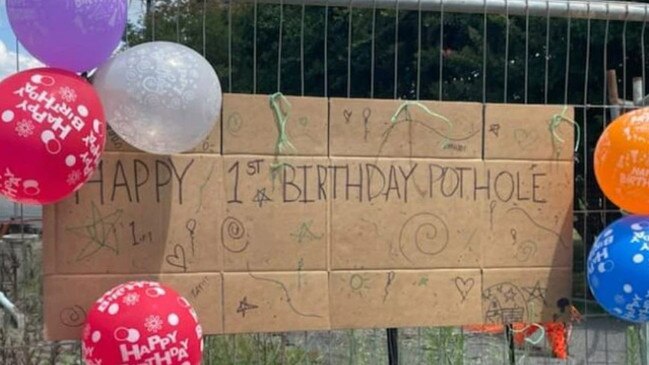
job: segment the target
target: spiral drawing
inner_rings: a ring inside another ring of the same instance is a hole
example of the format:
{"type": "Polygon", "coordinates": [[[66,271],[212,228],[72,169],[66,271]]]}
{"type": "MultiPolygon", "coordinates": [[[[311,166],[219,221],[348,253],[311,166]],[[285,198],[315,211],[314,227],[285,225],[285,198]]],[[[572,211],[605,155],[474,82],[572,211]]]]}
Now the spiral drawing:
{"type": "Polygon", "coordinates": [[[243,123],[241,115],[239,113],[235,112],[228,117],[226,125],[226,128],[229,133],[234,136],[237,136],[239,131],[241,130],[243,123]]]}
{"type": "Polygon", "coordinates": [[[249,244],[249,240],[247,238],[245,227],[241,221],[233,217],[228,217],[223,222],[221,230],[221,237],[224,248],[229,251],[235,253],[240,253],[246,250],[249,244]]]}
{"type": "Polygon", "coordinates": [[[530,259],[536,254],[537,250],[537,244],[529,239],[518,244],[518,248],[515,257],[519,262],[526,262],[530,259]]]}
{"type": "Polygon", "coordinates": [[[431,213],[418,213],[407,220],[404,224],[401,229],[399,241],[399,247],[402,254],[409,262],[413,262],[411,257],[419,255],[434,256],[440,253],[447,247],[449,240],[449,231],[446,222],[440,217],[431,213]]]}
{"type": "Polygon", "coordinates": [[[84,325],[86,318],[86,312],[82,307],[78,305],[73,305],[75,306],[65,308],[61,311],[59,315],[61,323],[62,324],[67,327],[80,327],[84,325]]]}

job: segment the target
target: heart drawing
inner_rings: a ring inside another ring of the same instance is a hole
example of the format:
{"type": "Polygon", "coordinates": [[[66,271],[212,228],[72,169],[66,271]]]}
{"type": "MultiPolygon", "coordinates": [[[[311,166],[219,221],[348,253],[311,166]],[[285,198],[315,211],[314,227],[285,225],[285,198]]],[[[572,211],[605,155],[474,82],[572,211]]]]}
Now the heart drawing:
{"type": "Polygon", "coordinates": [[[475,284],[475,280],[472,278],[465,279],[460,277],[456,277],[454,282],[457,289],[461,296],[462,300],[462,302],[464,302],[468,296],[469,293],[475,284]]]}
{"type": "Polygon", "coordinates": [[[350,123],[350,120],[352,115],[352,111],[348,110],[344,110],[343,113],[344,118],[346,123],[350,123]]]}
{"type": "Polygon", "coordinates": [[[185,254],[185,250],[183,246],[177,244],[174,247],[173,254],[167,255],[166,258],[166,262],[170,265],[179,268],[183,269],[183,272],[187,272],[186,258],[185,254]]]}
{"type": "Polygon", "coordinates": [[[518,145],[521,149],[525,150],[532,146],[536,143],[539,138],[539,136],[537,132],[533,130],[531,131],[523,129],[516,129],[514,132],[514,137],[518,145]]]}

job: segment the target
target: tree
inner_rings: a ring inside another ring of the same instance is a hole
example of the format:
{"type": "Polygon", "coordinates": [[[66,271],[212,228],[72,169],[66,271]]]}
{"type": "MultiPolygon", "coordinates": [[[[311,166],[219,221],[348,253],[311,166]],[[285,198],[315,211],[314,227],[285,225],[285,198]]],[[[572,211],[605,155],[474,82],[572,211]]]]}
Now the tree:
{"type": "MultiPolygon", "coordinates": [[[[418,93],[420,98],[459,101],[568,104],[577,105],[576,118],[587,136],[576,164],[575,196],[580,209],[602,209],[608,204],[599,191],[592,170],[593,151],[607,113],[605,109],[596,106],[606,103],[606,69],[617,69],[621,94],[630,100],[632,77],[643,76],[644,24],[636,23],[557,19],[529,17],[529,33],[524,16],[489,15],[484,39],[484,15],[443,14],[435,12],[399,11],[384,9],[356,9],[310,6],[227,3],[197,0],[156,1],[140,27],[130,29],[129,38],[133,44],[153,39],[179,41],[203,53],[217,70],[226,91],[269,94],[279,90],[286,94],[340,96],[415,99],[418,93]]],[[[575,223],[587,243],[591,241],[608,219],[590,214],[589,235],[585,236],[582,221],[575,223]]]]}
{"type": "MultiPolygon", "coordinates": [[[[205,51],[207,59],[214,65],[225,85],[233,91],[253,92],[253,36],[256,28],[257,92],[266,93],[277,91],[278,58],[281,22],[281,91],[290,94],[302,94],[302,74],[307,95],[321,95],[325,93],[324,47],[325,37],[327,42],[327,93],[331,96],[346,96],[349,78],[351,96],[369,96],[371,90],[370,79],[374,60],[374,96],[393,97],[395,86],[395,46],[396,10],[377,9],[374,35],[372,31],[373,10],[369,9],[355,9],[350,13],[348,8],[304,7],[304,28],[302,28],[302,6],[258,5],[255,20],[255,4],[207,2],[204,10],[202,0],[157,1],[147,0],[148,13],[142,27],[130,28],[129,37],[132,44],[154,39],[180,41],[203,53],[203,16],[205,16],[205,51]],[[300,44],[303,29],[304,33],[304,76],[301,67],[300,44]],[[229,69],[228,46],[231,33],[232,69],[229,69]],[[352,21],[351,43],[348,37],[350,17],[352,21]],[[375,57],[372,61],[372,37],[375,43],[375,57]],[[348,73],[348,54],[351,54],[351,73],[348,73]]],[[[565,103],[565,75],[569,76],[567,95],[569,104],[583,104],[587,46],[590,42],[588,84],[604,85],[604,52],[606,21],[592,21],[590,26],[591,38],[587,43],[588,22],[583,19],[570,21],[570,66],[566,73],[566,54],[568,38],[568,20],[529,17],[529,53],[525,55],[525,17],[488,16],[486,67],[483,67],[483,15],[444,14],[444,41],[440,47],[440,14],[400,10],[398,18],[397,97],[415,98],[417,87],[419,17],[421,16],[421,98],[439,99],[440,59],[442,63],[443,100],[483,100],[483,69],[486,70],[486,101],[505,102],[505,64],[508,72],[506,101],[523,102],[525,98],[525,58],[528,60],[527,102],[545,102],[546,28],[550,33],[547,82],[548,103],[565,103]],[[504,41],[509,32],[509,50],[504,41]],[[504,62],[507,51],[509,60],[504,62]]],[[[643,25],[628,23],[627,28],[627,88],[630,94],[630,77],[642,75],[640,38],[643,25]]],[[[611,22],[609,26],[607,67],[622,68],[622,22],[611,22]]],[[[601,104],[604,100],[602,91],[588,94],[589,103],[601,104]]]]}

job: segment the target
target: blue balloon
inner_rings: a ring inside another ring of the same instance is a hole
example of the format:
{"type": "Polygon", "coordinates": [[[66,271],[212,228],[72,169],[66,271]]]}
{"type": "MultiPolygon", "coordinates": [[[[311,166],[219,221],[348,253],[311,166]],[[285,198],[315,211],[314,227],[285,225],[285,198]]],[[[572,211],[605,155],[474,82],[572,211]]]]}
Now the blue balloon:
{"type": "Polygon", "coordinates": [[[614,316],[632,322],[643,323],[649,321],[649,216],[626,216],[609,225],[597,238],[589,254],[587,263],[588,281],[590,289],[598,303],[607,311],[614,316]]]}

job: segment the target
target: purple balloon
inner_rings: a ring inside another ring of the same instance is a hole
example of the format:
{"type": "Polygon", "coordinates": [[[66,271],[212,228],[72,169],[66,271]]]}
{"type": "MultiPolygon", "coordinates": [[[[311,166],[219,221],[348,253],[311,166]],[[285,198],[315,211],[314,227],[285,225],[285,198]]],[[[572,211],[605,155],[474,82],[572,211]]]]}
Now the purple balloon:
{"type": "Polygon", "coordinates": [[[75,72],[89,71],[99,66],[111,56],[118,46],[126,26],[127,14],[127,0],[6,0],[8,15],[11,25],[19,41],[30,53],[46,65],[75,72]]]}

